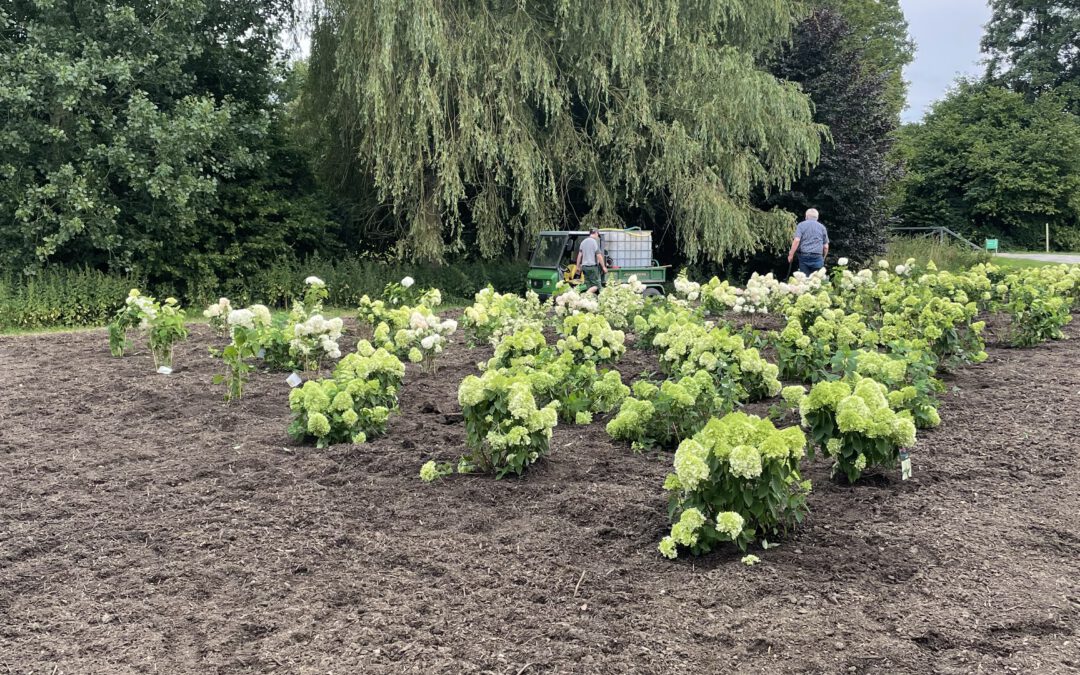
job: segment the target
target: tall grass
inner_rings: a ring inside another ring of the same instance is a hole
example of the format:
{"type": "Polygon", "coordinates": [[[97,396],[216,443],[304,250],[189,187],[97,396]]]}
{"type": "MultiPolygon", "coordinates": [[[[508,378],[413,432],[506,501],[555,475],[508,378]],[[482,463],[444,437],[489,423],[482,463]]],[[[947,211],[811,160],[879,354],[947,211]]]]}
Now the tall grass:
{"type": "Polygon", "coordinates": [[[957,243],[947,241],[943,243],[935,237],[895,237],[889,240],[887,248],[887,259],[897,265],[912,257],[922,264],[932,260],[939,269],[954,271],[966,270],[977,264],[991,262],[991,255],[984,251],[978,251],[957,243]]]}

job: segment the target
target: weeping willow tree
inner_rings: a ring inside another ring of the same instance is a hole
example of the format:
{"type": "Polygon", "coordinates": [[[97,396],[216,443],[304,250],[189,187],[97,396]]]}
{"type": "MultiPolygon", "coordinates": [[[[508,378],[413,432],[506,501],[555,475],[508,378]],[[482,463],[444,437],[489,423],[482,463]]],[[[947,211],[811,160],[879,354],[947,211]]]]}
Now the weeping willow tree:
{"type": "Polygon", "coordinates": [[[777,245],[788,236],[792,214],[754,208],[752,199],[761,193],[785,189],[817,160],[824,128],[814,123],[808,99],[795,85],[781,81],[758,67],[758,58],[786,38],[798,14],[797,2],[784,0],[318,0],[305,107],[326,174],[369,178],[390,218],[370,218],[369,223],[391,222],[398,253],[417,260],[440,260],[448,252],[474,246],[484,256],[496,255],[540,230],[576,225],[622,226],[631,213],[663,213],[687,259],[720,259],[777,245]],[[475,244],[466,244],[465,230],[475,233],[475,244]]]}

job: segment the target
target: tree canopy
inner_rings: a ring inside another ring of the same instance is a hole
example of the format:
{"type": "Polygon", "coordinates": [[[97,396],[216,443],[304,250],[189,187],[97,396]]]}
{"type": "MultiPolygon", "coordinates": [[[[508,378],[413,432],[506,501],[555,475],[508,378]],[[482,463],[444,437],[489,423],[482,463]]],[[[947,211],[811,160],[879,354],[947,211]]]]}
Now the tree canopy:
{"type": "Polygon", "coordinates": [[[836,255],[867,259],[883,252],[889,211],[886,202],[889,181],[897,175],[897,169],[890,156],[894,133],[898,126],[898,113],[891,99],[895,82],[892,72],[886,70],[860,46],[859,34],[839,10],[820,7],[800,24],[791,43],[782,51],[771,69],[777,76],[800,84],[815,104],[815,120],[830,129],[831,140],[823,146],[821,162],[807,175],[797,180],[791,191],[772,196],[766,203],[798,213],[809,207],[818,208],[828,228],[836,255]]]}
{"type": "Polygon", "coordinates": [[[300,236],[293,226],[272,227],[274,222],[306,222],[289,200],[264,190],[266,182],[300,183],[305,161],[296,162],[281,132],[280,107],[274,100],[283,77],[277,40],[292,11],[288,0],[16,0],[0,8],[0,223],[0,265],[29,272],[49,262],[75,263],[148,273],[157,278],[193,280],[205,275],[242,272],[245,257],[270,248],[283,253],[300,236]]]}
{"type": "Polygon", "coordinates": [[[789,233],[791,214],[754,208],[755,192],[784,190],[818,159],[823,128],[813,121],[808,98],[794,86],[760,69],[756,60],[789,34],[797,12],[796,2],[737,0],[721,3],[650,0],[584,3],[496,0],[481,2],[410,0],[399,2],[322,0],[316,20],[308,98],[328,123],[316,124],[318,144],[342,148],[323,152],[321,160],[337,165],[339,175],[370,173],[382,201],[390,204],[399,249],[416,258],[434,260],[467,246],[466,226],[475,230],[475,249],[488,257],[541,229],[576,224],[620,225],[637,217],[672,228],[687,259],[718,258],[780,244],[789,233]]]}
{"type": "Polygon", "coordinates": [[[1008,245],[1031,248],[1041,245],[1045,224],[1052,224],[1052,243],[1060,249],[1073,250],[1080,246],[1080,118],[1062,110],[1062,103],[1051,94],[1029,102],[1022,94],[986,84],[964,82],[946,99],[934,106],[922,124],[906,127],[904,143],[910,159],[902,216],[908,226],[944,226],[976,236],[1001,238],[1008,245]]]}
{"type": "Polygon", "coordinates": [[[914,59],[915,45],[909,34],[907,21],[898,0],[814,0],[813,7],[837,12],[850,28],[840,42],[822,46],[826,48],[839,49],[847,53],[858,52],[864,70],[869,74],[879,74],[885,76],[887,83],[885,94],[892,112],[899,118],[906,101],[907,86],[903,78],[903,69],[914,59]]]}
{"type": "Polygon", "coordinates": [[[1072,112],[1080,114],[1080,0],[991,0],[993,13],[982,42],[982,49],[988,56],[987,79],[1033,98],[1045,93],[1054,92],[1065,99],[1072,112]]]}

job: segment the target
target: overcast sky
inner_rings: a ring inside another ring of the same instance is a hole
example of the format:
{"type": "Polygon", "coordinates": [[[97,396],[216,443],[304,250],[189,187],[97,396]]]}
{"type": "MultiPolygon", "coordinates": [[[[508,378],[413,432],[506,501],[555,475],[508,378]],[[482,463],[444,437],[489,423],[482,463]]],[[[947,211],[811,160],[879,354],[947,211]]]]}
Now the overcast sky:
{"type": "Polygon", "coordinates": [[[909,24],[909,31],[917,46],[916,58],[904,73],[909,83],[909,106],[904,115],[904,121],[919,121],[931,103],[943,97],[958,75],[980,75],[983,70],[979,48],[984,26],[990,18],[990,10],[986,0],[900,0],[909,24]]]}

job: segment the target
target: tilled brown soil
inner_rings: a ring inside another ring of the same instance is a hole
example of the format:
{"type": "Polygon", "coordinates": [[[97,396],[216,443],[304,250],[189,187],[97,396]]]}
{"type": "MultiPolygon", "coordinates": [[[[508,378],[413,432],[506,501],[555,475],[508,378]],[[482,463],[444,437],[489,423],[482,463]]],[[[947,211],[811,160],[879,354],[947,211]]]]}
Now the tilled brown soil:
{"type": "MultiPolygon", "coordinates": [[[[227,406],[209,381],[218,364],[207,356],[209,335],[203,327],[177,351],[178,373],[157,376],[144,349],[119,361],[108,356],[104,331],[0,338],[0,668],[15,673],[366,673],[881,672],[1063,672],[1080,668],[1080,452],[1080,372],[1076,342],[1061,342],[1023,351],[992,348],[989,362],[951,377],[940,429],[919,435],[913,481],[900,482],[896,473],[872,475],[854,487],[832,483],[821,459],[810,468],[812,516],[801,530],[747,568],[732,549],[698,559],[664,560],[655,547],[667,528],[663,483],[671,455],[637,455],[607,439],[601,418],[589,427],[559,427],[551,455],[518,481],[461,476],[429,486],[416,477],[425,459],[456,459],[465,438],[455,397],[457,384],[487,352],[454,347],[437,377],[410,371],[389,435],[363,447],[301,448],[287,438],[287,388],[280,373],[256,374],[243,401],[227,406]]],[[[631,351],[621,371],[655,370],[655,358],[631,351]]]]}

